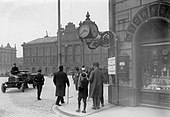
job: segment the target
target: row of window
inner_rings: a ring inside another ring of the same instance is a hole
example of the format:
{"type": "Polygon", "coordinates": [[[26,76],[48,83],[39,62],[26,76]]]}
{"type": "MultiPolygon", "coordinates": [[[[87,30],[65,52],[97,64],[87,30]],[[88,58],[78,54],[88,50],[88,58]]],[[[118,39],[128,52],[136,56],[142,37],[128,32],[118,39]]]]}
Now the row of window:
{"type": "Polygon", "coordinates": [[[15,54],[7,53],[0,53],[0,62],[7,63],[13,63],[14,62],[16,57],[15,54]]]}
{"type": "MultiPolygon", "coordinates": [[[[24,48],[24,53],[26,57],[35,56],[53,56],[57,55],[58,51],[57,53],[57,46],[55,45],[47,45],[49,46],[39,47],[32,47],[24,48]]],[[[82,45],[80,44],[77,44],[73,45],[63,45],[61,49],[61,53],[63,53],[63,55],[80,55],[82,51],[82,45]]],[[[100,53],[100,47],[94,50],[91,50],[86,46],[84,48],[84,52],[87,54],[92,52],[93,51],[93,53],[100,53]]],[[[102,52],[105,53],[107,53],[107,48],[102,48],[102,52]]]]}
{"type": "MultiPolygon", "coordinates": [[[[29,58],[25,58],[24,64],[25,63],[27,65],[52,65],[57,64],[57,58],[58,60],[57,56],[53,56],[49,57],[39,57],[29,58]]],[[[84,61],[85,65],[86,63],[88,64],[93,62],[94,60],[99,62],[101,61],[106,64],[107,64],[107,60],[108,56],[106,52],[105,54],[99,55],[101,54],[92,54],[94,55],[88,54],[84,55],[84,61]]],[[[80,64],[78,63],[82,63],[83,59],[82,57],[83,57],[82,55],[78,55],[72,56],[74,55],[69,55],[65,56],[63,55],[61,60],[62,64],[68,63],[69,64],[76,63],[80,64]]]]}
{"type": "Polygon", "coordinates": [[[29,58],[25,58],[24,62],[25,64],[38,65],[51,64],[57,64],[57,57],[56,56],[52,56],[50,57],[39,57],[29,58]]]}

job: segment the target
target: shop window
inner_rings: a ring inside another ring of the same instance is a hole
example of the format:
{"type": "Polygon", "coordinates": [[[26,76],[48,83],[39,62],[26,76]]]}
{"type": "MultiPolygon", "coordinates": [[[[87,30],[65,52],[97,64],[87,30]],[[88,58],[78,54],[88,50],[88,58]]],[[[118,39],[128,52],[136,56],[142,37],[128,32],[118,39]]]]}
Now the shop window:
{"type": "Polygon", "coordinates": [[[150,46],[146,46],[142,47],[142,60],[141,58],[142,64],[142,89],[153,90],[157,90],[170,91],[170,50],[169,45],[154,45],[150,46]]]}

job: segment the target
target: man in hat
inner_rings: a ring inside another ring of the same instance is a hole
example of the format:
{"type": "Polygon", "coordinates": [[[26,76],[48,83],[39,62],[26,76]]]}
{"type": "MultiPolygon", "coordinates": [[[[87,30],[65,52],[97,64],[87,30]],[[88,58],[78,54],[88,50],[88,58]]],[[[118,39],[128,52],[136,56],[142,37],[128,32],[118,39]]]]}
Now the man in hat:
{"type": "Polygon", "coordinates": [[[92,109],[99,109],[100,103],[100,99],[103,95],[103,82],[105,78],[104,74],[103,73],[99,68],[99,64],[100,63],[97,62],[93,63],[94,70],[92,71],[89,78],[90,83],[89,98],[90,96],[93,100],[93,105],[92,109]]]}
{"type": "Polygon", "coordinates": [[[59,66],[59,71],[56,73],[54,73],[53,82],[56,87],[56,94],[55,92],[56,96],[58,96],[56,101],[56,105],[61,106],[60,101],[63,105],[64,102],[65,104],[63,96],[64,98],[65,95],[66,83],[69,88],[70,84],[66,73],[64,72],[63,71],[63,66],[59,66]]]}
{"type": "Polygon", "coordinates": [[[39,73],[35,76],[34,80],[36,84],[37,88],[37,99],[40,100],[41,100],[40,95],[41,97],[42,88],[44,84],[45,79],[44,78],[44,77],[41,73],[41,69],[39,69],[38,72],[39,73]]]}
{"type": "Polygon", "coordinates": [[[16,75],[19,73],[19,69],[16,65],[16,63],[12,64],[14,65],[11,70],[11,74],[16,75]]]}

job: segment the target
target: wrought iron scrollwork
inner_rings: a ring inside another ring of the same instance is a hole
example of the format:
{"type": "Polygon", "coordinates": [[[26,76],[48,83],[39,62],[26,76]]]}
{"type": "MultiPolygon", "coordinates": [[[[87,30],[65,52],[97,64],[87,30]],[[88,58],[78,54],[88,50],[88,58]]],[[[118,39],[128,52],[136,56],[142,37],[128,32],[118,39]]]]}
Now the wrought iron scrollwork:
{"type": "Polygon", "coordinates": [[[102,32],[99,33],[99,37],[94,39],[90,42],[86,42],[90,50],[91,49],[95,49],[100,46],[107,47],[111,47],[109,46],[114,45],[114,36],[112,32],[110,31],[106,31],[102,33],[102,32]]]}
{"type": "Polygon", "coordinates": [[[101,38],[100,36],[101,41],[100,42],[100,46],[107,47],[109,47],[114,44],[114,36],[112,32],[111,31],[107,31],[102,33],[101,34],[101,38]]]}

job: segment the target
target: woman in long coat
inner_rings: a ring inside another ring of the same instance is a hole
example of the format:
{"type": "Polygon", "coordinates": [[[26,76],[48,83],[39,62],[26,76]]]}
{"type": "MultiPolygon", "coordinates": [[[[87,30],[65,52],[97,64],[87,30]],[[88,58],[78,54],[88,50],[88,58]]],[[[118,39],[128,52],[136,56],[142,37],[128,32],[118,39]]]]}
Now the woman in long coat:
{"type": "Polygon", "coordinates": [[[56,74],[55,72],[54,75],[53,82],[56,87],[56,93],[55,91],[56,96],[58,96],[56,103],[56,105],[61,106],[59,103],[60,103],[61,100],[61,103],[64,103],[64,98],[63,97],[65,96],[65,92],[66,84],[67,84],[69,88],[70,84],[66,73],[64,72],[63,71],[63,66],[61,66],[60,65],[59,70],[56,74]]]}
{"type": "Polygon", "coordinates": [[[98,64],[97,62],[93,64],[94,68],[95,68],[91,73],[89,78],[90,84],[89,97],[93,98],[93,108],[91,109],[99,109],[100,101],[100,97],[104,96],[103,95],[103,81],[105,78],[104,74],[103,73],[99,68],[99,62],[98,64]]]}

